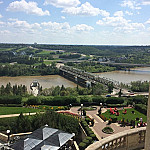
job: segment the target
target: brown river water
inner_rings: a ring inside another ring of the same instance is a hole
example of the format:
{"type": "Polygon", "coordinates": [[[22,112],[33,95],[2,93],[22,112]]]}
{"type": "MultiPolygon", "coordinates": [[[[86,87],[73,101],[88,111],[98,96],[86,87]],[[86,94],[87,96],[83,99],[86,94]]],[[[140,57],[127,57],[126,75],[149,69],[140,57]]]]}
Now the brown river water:
{"type": "MultiPolygon", "coordinates": [[[[31,84],[33,80],[37,80],[43,88],[49,88],[53,86],[55,86],[54,87],[58,85],[60,86],[64,85],[66,87],[76,87],[76,84],[58,75],[50,75],[48,76],[27,76],[9,77],[0,77],[0,86],[2,85],[6,86],[5,85],[10,82],[12,86],[13,85],[16,85],[14,84],[21,85],[19,84],[26,85],[29,91],[30,88],[30,84],[31,84]]],[[[150,81],[150,67],[146,67],[142,68],[137,68],[133,69],[130,71],[117,71],[102,73],[98,73],[99,76],[108,78],[121,82],[125,83],[129,83],[132,81],[136,81],[140,80],[141,81],[146,81],[144,80],[150,81]]]]}
{"type": "Polygon", "coordinates": [[[76,84],[58,75],[50,75],[46,76],[26,76],[10,77],[0,77],[0,86],[2,85],[6,86],[5,85],[10,82],[12,86],[13,85],[16,85],[14,84],[21,85],[19,84],[26,85],[29,91],[30,88],[30,84],[35,80],[37,80],[39,82],[43,89],[45,88],[49,88],[53,86],[54,86],[54,87],[59,85],[60,86],[64,85],[66,87],[76,87],[76,84]]]}
{"type": "Polygon", "coordinates": [[[101,77],[104,77],[112,79],[116,81],[118,81],[124,83],[130,83],[132,81],[150,81],[150,67],[146,67],[142,68],[136,68],[132,69],[129,71],[115,71],[111,72],[99,73],[95,73],[101,77]]]}

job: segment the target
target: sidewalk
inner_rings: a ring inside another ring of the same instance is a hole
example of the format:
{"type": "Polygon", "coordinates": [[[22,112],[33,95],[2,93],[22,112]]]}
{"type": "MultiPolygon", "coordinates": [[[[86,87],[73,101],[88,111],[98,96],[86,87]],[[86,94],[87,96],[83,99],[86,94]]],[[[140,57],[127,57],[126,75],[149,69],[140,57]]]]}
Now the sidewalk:
{"type": "MultiPolygon", "coordinates": [[[[93,118],[94,118],[95,122],[93,127],[90,128],[92,129],[99,140],[102,138],[109,137],[107,136],[113,135],[111,134],[107,134],[102,132],[102,129],[107,126],[111,126],[109,127],[113,128],[114,132],[113,134],[119,133],[117,132],[122,132],[122,131],[130,129],[131,128],[127,126],[125,127],[120,127],[116,122],[114,125],[114,123],[110,125],[107,125],[107,122],[105,122],[98,116],[97,115],[99,107],[98,105],[97,110],[90,111],[86,111],[87,115],[88,115],[93,118]]],[[[70,111],[74,113],[77,113],[78,115],[78,109],[81,107],[72,107],[70,111]]],[[[104,108],[102,108],[102,112],[105,113],[103,112],[108,111],[104,108]]]]}
{"type": "MultiPolygon", "coordinates": [[[[9,114],[7,115],[0,115],[0,118],[5,118],[16,117],[20,115],[21,114],[9,114]]],[[[37,113],[23,113],[23,115],[35,115],[37,113]]]]}

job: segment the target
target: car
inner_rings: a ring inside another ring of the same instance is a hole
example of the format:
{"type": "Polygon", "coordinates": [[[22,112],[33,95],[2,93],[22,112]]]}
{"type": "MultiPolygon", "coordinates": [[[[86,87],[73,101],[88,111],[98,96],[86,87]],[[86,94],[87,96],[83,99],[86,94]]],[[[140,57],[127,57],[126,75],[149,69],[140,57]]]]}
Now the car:
{"type": "Polygon", "coordinates": [[[111,95],[106,95],[106,97],[111,97],[111,95]]]}

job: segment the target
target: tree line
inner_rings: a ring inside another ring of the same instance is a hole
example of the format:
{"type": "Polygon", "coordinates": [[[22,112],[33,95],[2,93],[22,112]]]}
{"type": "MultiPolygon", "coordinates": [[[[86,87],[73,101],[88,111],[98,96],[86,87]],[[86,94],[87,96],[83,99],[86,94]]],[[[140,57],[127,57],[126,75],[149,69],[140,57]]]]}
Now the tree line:
{"type": "Polygon", "coordinates": [[[68,116],[61,114],[59,114],[53,111],[47,111],[46,113],[42,114],[37,114],[33,116],[25,116],[21,113],[19,117],[15,118],[8,120],[10,119],[1,119],[0,124],[0,129],[1,131],[5,131],[9,129],[11,130],[11,133],[21,133],[30,132],[35,130],[47,124],[48,125],[52,128],[56,128],[62,130],[66,132],[73,133],[75,133],[75,135],[78,135],[80,130],[79,129],[79,123],[77,119],[70,117],[72,116],[68,116]]]}
{"type": "Polygon", "coordinates": [[[5,88],[3,84],[0,88],[0,95],[3,95],[1,96],[6,95],[21,95],[22,96],[27,94],[28,92],[27,91],[27,87],[24,85],[13,85],[12,87],[10,82],[5,86],[5,88]]]}
{"type": "Polygon", "coordinates": [[[76,68],[83,70],[87,72],[97,73],[104,72],[108,72],[116,70],[116,67],[112,67],[105,65],[104,65],[94,62],[85,61],[80,63],[74,64],[76,63],[70,62],[66,63],[66,65],[75,67],[76,68]]]}
{"type": "Polygon", "coordinates": [[[67,96],[71,95],[69,96],[73,95],[71,96],[82,95],[101,95],[105,93],[107,93],[106,88],[104,85],[100,84],[96,84],[95,86],[84,88],[82,88],[77,85],[77,87],[73,88],[69,87],[65,88],[63,84],[61,87],[59,86],[48,88],[44,89],[41,91],[41,95],[48,96],[67,96]]]}
{"type": "Polygon", "coordinates": [[[131,90],[135,92],[148,92],[149,90],[149,82],[147,81],[142,81],[144,82],[140,81],[134,81],[132,82],[131,83],[131,90]]]}
{"type": "Polygon", "coordinates": [[[43,63],[41,64],[36,66],[30,65],[21,65],[17,64],[11,65],[0,65],[0,76],[28,76],[43,75],[51,75],[58,74],[59,72],[59,71],[56,67],[55,63],[52,63],[51,66],[47,66],[43,63]]]}

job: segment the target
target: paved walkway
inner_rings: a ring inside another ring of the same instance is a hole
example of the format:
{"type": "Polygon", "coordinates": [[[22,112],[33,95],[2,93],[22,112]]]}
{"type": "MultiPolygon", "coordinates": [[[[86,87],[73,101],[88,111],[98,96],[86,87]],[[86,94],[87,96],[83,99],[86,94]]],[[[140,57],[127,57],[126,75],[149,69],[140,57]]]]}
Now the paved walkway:
{"type": "MultiPolygon", "coordinates": [[[[114,132],[113,134],[115,134],[122,131],[130,129],[131,128],[127,126],[125,127],[121,127],[116,123],[112,123],[111,125],[107,125],[107,122],[104,122],[98,115],[97,117],[99,107],[97,107],[97,110],[90,111],[86,111],[87,115],[88,115],[93,118],[94,118],[95,122],[93,127],[90,128],[94,131],[94,132],[99,140],[102,138],[104,138],[108,136],[110,136],[110,134],[106,134],[102,132],[102,129],[107,126],[109,126],[113,128],[114,132]]],[[[77,113],[78,115],[78,109],[81,107],[72,107],[70,111],[74,113],[77,113]]],[[[104,108],[102,108],[102,113],[105,113],[103,112],[108,111],[104,108]]]]}
{"type": "MultiPolygon", "coordinates": [[[[9,114],[7,115],[0,115],[0,118],[5,118],[16,117],[20,115],[21,114],[9,114]]],[[[35,115],[36,113],[37,112],[33,113],[23,113],[23,115],[35,115]]],[[[41,111],[41,113],[42,113],[42,112],[41,111]]]]}

